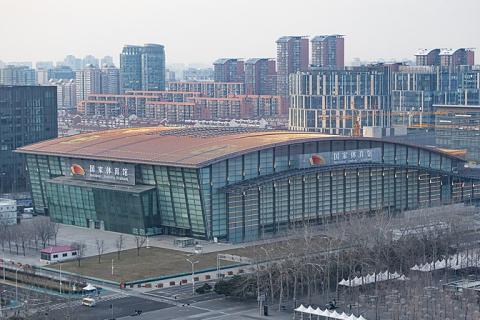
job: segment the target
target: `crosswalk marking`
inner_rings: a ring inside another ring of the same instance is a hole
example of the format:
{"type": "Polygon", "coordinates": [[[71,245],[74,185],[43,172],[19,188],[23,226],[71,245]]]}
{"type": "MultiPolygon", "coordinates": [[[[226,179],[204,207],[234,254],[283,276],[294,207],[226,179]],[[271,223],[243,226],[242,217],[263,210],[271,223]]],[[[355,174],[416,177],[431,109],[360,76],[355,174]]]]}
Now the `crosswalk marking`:
{"type": "MultiPolygon", "coordinates": [[[[37,309],[38,312],[49,311],[59,310],[64,309],[70,307],[75,307],[81,304],[81,299],[77,299],[73,300],[59,303],[53,305],[49,305],[43,306],[37,309]]],[[[123,293],[116,293],[114,294],[102,296],[100,298],[96,298],[98,303],[124,298],[129,296],[128,295],[123,293]]]]}

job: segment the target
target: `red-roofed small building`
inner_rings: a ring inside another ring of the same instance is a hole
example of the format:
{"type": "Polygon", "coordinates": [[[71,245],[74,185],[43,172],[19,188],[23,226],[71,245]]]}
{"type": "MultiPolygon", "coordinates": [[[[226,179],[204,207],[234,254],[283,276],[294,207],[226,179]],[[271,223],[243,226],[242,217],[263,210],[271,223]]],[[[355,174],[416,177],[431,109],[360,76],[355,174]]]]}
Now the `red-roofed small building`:
{"type": "Polygon", "coordinates": [[[41,260],[47,263],[61,262],[64,261],[74,259],[78,253],[76,249],[69,245],[64,245],[60,246],[53,246],[45,248],[41,250],[41,260]]]}

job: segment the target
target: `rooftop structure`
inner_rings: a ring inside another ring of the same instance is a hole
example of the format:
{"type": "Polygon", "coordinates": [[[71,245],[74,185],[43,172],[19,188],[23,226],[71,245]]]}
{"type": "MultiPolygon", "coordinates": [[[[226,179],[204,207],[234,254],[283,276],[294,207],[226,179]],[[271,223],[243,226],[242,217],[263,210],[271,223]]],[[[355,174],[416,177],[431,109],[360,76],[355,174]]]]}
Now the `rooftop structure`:
{"type": "Polygon", "coordinates": [[[480,200],[480,178],[463,173],[465,161],[453,155],[434,149],[409,144],[378,139],[362,138],[248,128],[155,128],[120,129],[86,134],[52,140],[20,148],[18,152],[26,155],[35,209],[38,214],[48,214],[55,222],[140,235],[167,234],[213,240],[217,239],[233,242],[252,241],[279,234],[301,223],[326,223],[348,214],[404,210],[450,203],[480,200]]]}
{"type": "Polygon", "coordinates": [[[293,133],[285,131],[274,131],[258,132],[243,128],[189,128],[183,129],[163,127],[157,128],[130,128],[97,132],[50,140],[17,149],[21,153],[28,153],[33,152],[37,154],[74,157],[72,158],[88,158],[100,160],[109,160],[147,163],[151,164],[192,167],[200,167],[212,162],[218,161],[224,158],[253,151],[270,146],[280,145],[325,137],[329,135],[302,133],[293,133]]]}

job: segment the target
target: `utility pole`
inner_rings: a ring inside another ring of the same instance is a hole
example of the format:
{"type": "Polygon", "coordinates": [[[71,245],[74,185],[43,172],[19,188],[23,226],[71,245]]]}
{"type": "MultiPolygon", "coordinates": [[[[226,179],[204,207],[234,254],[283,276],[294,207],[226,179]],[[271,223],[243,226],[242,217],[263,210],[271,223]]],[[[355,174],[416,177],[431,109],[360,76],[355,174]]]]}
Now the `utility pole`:
{"type": "Polygon", "coordinates": [[[111,274],[113,278],[114,272],[114,259],[112,259],[111,262],[111,274]]]}

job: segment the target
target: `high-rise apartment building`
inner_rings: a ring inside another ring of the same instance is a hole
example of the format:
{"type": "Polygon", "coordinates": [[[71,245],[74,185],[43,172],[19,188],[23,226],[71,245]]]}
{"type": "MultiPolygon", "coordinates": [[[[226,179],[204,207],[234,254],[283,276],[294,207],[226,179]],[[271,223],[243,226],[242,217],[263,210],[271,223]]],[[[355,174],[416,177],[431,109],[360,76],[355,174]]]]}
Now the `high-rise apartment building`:
{"type": "Polygon", "coordinates": [[[440,65],[440,56],[439,58],[440,49],[436,48],[438,49],[419,49],[415,55],[416,61],[416,65],[419,66],[427,66],[440,65]]]}
{"type": "Polygon", "coordinates": [[[435,115],[435,142],[438,147],[449,149],[457,149],[466,150],[465,159],[476,163],[480,163],[480,137],[479,133],[480,127],[480,105],[434,105],[435,115]]]}
{"type": "Polygon", "coordinates": [[[54,63],[51,61],[38,61],[37,63],[36,61],[35,67],[38,71],[38,69],[42,69],[46,70],[54,68],[54,63]]]}
{"type": "Polygon", "coordinates": [[[120,70],[112,65],[103,65],[101,69],[101,92],[107,94],[120,94],[120,70]]]}
{"type": "Polygon", "coordinates": [[[280,38],[276,41],[277,45],[277,94],[286,98],[289,94],[289,75],[298,71],[304,71],[308,70],[309,60],[309,41],[307,37],[299,36],[285,36],[280,38]]]}
{"type": "Polygon", "coordinates": [[[439,54],[440,58],[440,66],[451,66],[470,65],[474,65],[474,52],[472,49],[464,48],[458,49],[442,49],[439,54]]]}
{"type": "Polygon", "coordinates": [[[8,65],[0,70],[0,85],[37,85],[36,75],[36,71],[30,67],[24,66],[18,66],[8,65]]]}
{"type": "Polygon", "coordinates": [[[391,85],[391,106],[395,116],[392,116],[392,123],[397,124],[405,125],[412,127],[424,128],[433,125],[435,120],[433,104],[452,105],[480,105],[480,68],[476,66],[461,65],[456,67],[452,66],[401,66],[398,71],[393,74],[391,85]]]}
{"type": "Polygon", "coordinates": [[[61,79],[57,80],[51,79],[48,83],[52,86],[56,86],[57,90],[57,102],[58,110],[71,111],[75,110],[76,106],[76,84],[74,79],[66,80],[61,79]]]}
{"type": "Polygon", "coordinates": [[[67,66],[61,65],[49,70],[48,71],[48,80],[52,79],[57,80],[61,79],[66,80],[75,79],[75,73],[71,68],[67,66]]]}
{"type": "MultiPolygon", "coordinates": [[[[63,59],[62,65],[70,67],[73,70],[79,70],[83,68],[84,67],[83,60],[72,55],[67,55],[64,60],[63,59]]],[[[57,62],[57,66],[59,65],[57,62]]]]}
{"type": "Polygon", "coordinates": [[[100,62],[102,66],[106,64],[109,65],[114,66],[114,64],[113,57],[111,56],[104,56],[100,61],[100,62]]]}
{"type": "Polygon", "coordinates": [[[120,64],[121,88],[122,92],[134,90],[143,90],[147,91],[156,90],[165,90],[165,55],[164,46],[156,44],[148,44],[141,46],[125,45],[120,56],[120,64]]]}
{"type": "Polygon", "coordinates": [[[311,41],[312,60],[311,62],[312,66],[316,67],[329,68],[344,68],[344,36],[340,35],[323,35],[314,37],[311,41]]]}
{"type": "Polygon", "coordinates": [[[42,85],[48,85],[49,79],[49,70],[45,69],[36,69],[36,77],[37,83],[35,84],[42,85]]]}
{"type": "Polygon", "coordinates": [[[92,65],[96,67],[99,67],[99,59],[92,55],[86,55],[83,60],[83,66],[90,65],[92,65]]]}
{"type": "Polygon", "coordinates": [[[76,91],[77,101],[86,100],[90,94],[97,93],[102,93],[101,89],[102,85],[101,80],[102,73],[100,69],[92,65],[88,65],[80,71],[76,71],[76,76],[75,80],[76,86],[76,91]]]}
{"type": "Polygon", "coordinates": [[[23,155],[13,152],[15,149],[25,145],[57,137],[57,111],[56,88],[51,86],[0,86],[0,129],[0,193],[5,193],[18,192],[27,190],[27,178],[25,158],[23,155]]]}
{"type": "Polygon", "coordinates": [[[222,58],[214,61],[214,82],[244,82],[245,75],[244,66],[244,61],[240,59],[234,58],[222,58]]]}
{"type": "Polygon", "coordinates": [[[463,65],[474,65],[474,53],[473,49],[468,48],[450,49],[442,49],[436,48],[434,49],[421,49],[415,54],[417,66],[438,66],[453,67],[463,65]]]}
{"type": "Polygon", "coordinates": [[[276,95],[276,64],[274,59],[262,58],[254,58],[248,59],[245,63],[245,91],[247,95],[276,95]]]}

